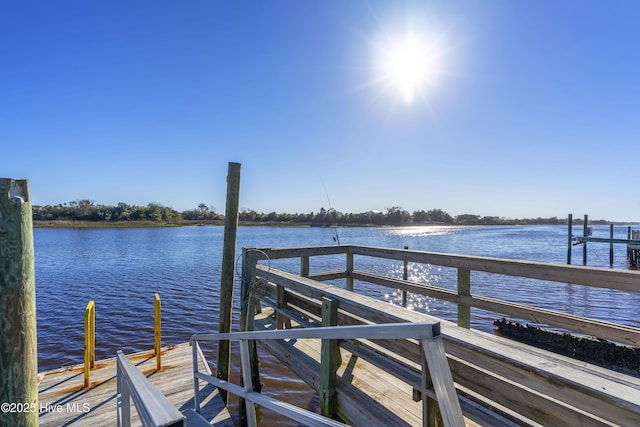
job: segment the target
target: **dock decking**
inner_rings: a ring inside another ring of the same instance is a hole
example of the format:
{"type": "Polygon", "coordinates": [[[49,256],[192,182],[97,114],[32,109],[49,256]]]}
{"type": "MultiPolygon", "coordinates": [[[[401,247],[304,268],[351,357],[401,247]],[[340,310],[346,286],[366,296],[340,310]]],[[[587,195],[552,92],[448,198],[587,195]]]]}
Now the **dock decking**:
{"type": "MultiPolygon", "coordinates": [[[[39,422],[42,427],[116,425],[117,413],[116,386],[116,358],[96,362],[96,369],[91,372],[91,388],[83,388],[83,374],[82,365],[45,372],[39,386],[39,405],[40,411],[39,422]]],[[[193,378],[191,346],[187,343],[162,348],[162,371],[156,372],[156,360],[151,351],[128,355],[129,360],[170,400],[172,404],[187,416],[187,425],[192,425],[189,410],[193,408],[193,378]]],[[[235,425],[216,388],[201,382],[200,393],[202,397],[202,415],[216,427],[230,427],[235,425]]],[[[132,408],[132,425],[140,425],[136,410],[132,408]]]]}

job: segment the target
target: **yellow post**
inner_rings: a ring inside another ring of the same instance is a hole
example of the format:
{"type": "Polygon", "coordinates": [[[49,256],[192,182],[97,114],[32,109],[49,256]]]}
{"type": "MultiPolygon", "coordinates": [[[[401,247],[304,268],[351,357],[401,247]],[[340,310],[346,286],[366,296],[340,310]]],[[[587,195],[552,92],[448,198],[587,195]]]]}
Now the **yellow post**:
{"type": "Polygon", "coordinates": [[[154,350],[156,357],[156,370],[159,371],[161,370],[161,304],[159,294],[155,292],[154,303],[154,341],[155,343],[154,350]]]}
{"type": "Polygon", "coordinates": [[[87,305],[85,311],[84,325],[85,329],[84,344],[84,387],[89,387],[90,383],[90,369],[94,368],[95,364],[95,305],[92,299],[87,305]]]}

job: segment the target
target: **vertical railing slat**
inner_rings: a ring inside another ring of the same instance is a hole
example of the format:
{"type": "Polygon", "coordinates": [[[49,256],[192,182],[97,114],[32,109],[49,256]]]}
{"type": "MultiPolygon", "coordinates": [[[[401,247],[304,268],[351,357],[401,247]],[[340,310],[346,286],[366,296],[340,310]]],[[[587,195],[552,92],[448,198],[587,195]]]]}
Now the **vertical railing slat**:
{"type": "MultiPolygon", "coordinates": [[[[462,268],[458,268],[458,273],[457,288],[458,296],[471,296],[470,289],[470,270],[462,268]]],[[[458,303],[458,326],[470,329],[470,306],[467,304],[458,303]]]]}
{"type": "Polygon", "coordinates": [[[354,267],[354,255],[351,251],[347,251],[346,256],[346,270],[347,274],[346,283],[346,289],[349,291],[353,291],[354,287],[353,273],[354,267]]]}
{"type": "MultiPolygon", "coordinates": [[[[331,418],[336,417],[337,407],[336,384],[336,372],[339,362],[338,356],[339,352],[338,340],[332,339],[321,339],[321,346],[320,381],[320,406],[322,415],[331,418]]],[[[322,297],[322,327],[337,326],[338,308],[338,300],[322,297]]]]}

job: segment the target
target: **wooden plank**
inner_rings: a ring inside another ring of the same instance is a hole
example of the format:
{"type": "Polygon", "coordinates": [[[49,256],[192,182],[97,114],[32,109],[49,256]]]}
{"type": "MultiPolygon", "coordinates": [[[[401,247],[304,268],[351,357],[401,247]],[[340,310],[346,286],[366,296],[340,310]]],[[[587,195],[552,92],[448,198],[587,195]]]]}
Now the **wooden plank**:
{"type": "MultiPolygon", "coordinates": [[[[65,369],[60,369],[41,374],[42,380],[39,386],[39,399],[41,406],[39,416],[40,426],[56,427],[62,425],[82,426],[115,425],[116,417],[116,372],[114,359],[98,361],[96,370],[92,371],[92,384],[90,388],[83,388],[82,364],[65,369]]],[[[163,362],[163,369],[159,372],[155,370],[156,360],[152,351],[127,355],[137,367],[181,412],[193,408],[193,378],[191,348],[188,343],[162,348],[163,362]]],[[[215,426],[226,427],[234,426],[234,422],[226,409],[217,389],[200,381],[200,393],[202,404],[202,415],[215,426]]],[[[132,425],[139,425],[139,418],[132,408],[132,425]]],[[[205,370],[204,362],[200,361],[200,370],[205,370]]]]}
{"type": "MultiPolygon", "coordinates": [[[[511,387],[520,389],[518,404],[531,407],[531,416],[552,417],[556,408],[569,408],[565,410],[558,409],[559,413],[595,413],[594,420],[598,418],[626,423],[640,417],[640,380],[635,378],[607,371],[591,365],[560,356],[500,337],[480,332],[457,327],[449,322],[441,321],[442,332],[448,354],[474,366],[472,370],[452,368],[455,380],[463,384],[478,381],[493,381],[482,370],[500,373],[499,383],[502,387],[491,387],[498,402],[510,402],[510,396],[517,395],[511,387]],[[540,396],[540,400],[526,398],[529,389],[540,396]]],[[[349,292],[339,288],[288,274],[271,270],[269,279],[314,299],[323,296],[339,299],[341,311],[354,313],[370,322],[383,323],[402,321],[434,321],[433,317],[349,292]]]]}
{"type": "Polygon", "coordinates": [[[630,244],[637,243],[639,240],[627,239],[613,238],[609,238],[587,237],[579,236],[574,239],[578,242],[596,242],[601,243],[624,244],[630,244]]]}
{"type": "Polygon", "coordinates": [[[341,270],[339,271],[335,271],[320,273],[309,274],[308,276],[302,276],[304,277],[308,277],[314,280],[321,281],[335,280],[347,278],[348,280],[349,274],[345,271],[341,270]]]}
{"type": "Polygon", "coordinates": [[[375,247],[351,246],[348,248],[355,254],[389,259],[406,260],[412,262],[437,265],[454,268],[464,268],[475,271],[482,271],[504,275],[524,277],[564,283],[571,283],[603,288],[614,289],[632,292],[639,292],[640,271],[611,270],[604,268],[566,265],[542,262],[511,260],[485,257],[460,255],[419,251],[406,251],[375,247]]]}
{"type": "Polygon", "coordinates": [[[471,306],[485,310],[500,313],[541,324],[545,324],[587,335],[591,335],[601,339],[606,339],[634,346],[640,346],[640,328],[606,322],[575,315],[561,313],[549,310],[498,300],[492,298],[476,296],[460,297],[460,300],[465,302],[471,306]]]}
{"type": "Polygon", "coordinates": [[[640,346],[640,328],[606,322],[575,315],[560,313],[555,311],[479,296],[470,296],[462,295],[458,296],[456,292],[429,285],[424,285],[413,282],[406,282],[401,280],[373,274],[360,272],[354,272],[354,277],[362,281],[392,288],[406,289],[413,293],[478,308],[515,317],[522,319],[566,329],[580,333],[594,336],[598,338],[611,340],[629,345],[640,346]]]}
{"type": "Polygon", "coordinates": [[[349,246],[344,246],[335,245],[333,246],[323,246],[295,248],[259,248],[264,253],[258,259],[265,259],[262,257],[266,256],[270,259],[296,258],[304,256],[308,257],[311,256],[337,255],[347,253],[349,246]]]}
{"type": "MultiPolygon", "coordinates": [[[[392,377],[384,377],[383,371],[356,357],[352,358],[349,352],[345,352],[342,358],[343,362],[337,372],[338,415],[350,424],[355,426],[390,425],[404,426],[417,425],[421,422],[419,404],[410,400],[411,387],[401,381],[392,381],[392,377]],[[385,406],[385,403],[397,401],[390,408],[385,406]],[[409,403],[403,398],[398,398],[399,394],[408,397],[409,403]]],[[[289,341],[279,340],[261,340],[260,345],[266,348],[319,393],[321,385],[319,381],[320,361],[320,340],[297,339],[289,341]]],[[[274,320],[267,316],[257,319],[256,327],[270,329],[274,327],[274,320]]]]}

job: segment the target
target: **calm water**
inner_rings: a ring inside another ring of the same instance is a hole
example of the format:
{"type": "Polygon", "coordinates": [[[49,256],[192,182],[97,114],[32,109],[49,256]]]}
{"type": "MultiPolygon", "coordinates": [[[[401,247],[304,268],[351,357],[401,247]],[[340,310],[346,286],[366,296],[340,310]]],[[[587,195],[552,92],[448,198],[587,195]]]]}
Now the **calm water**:
{"type": "MultiPolygon", "coordinates": [[[[209,333],[217,330],[219,288],[223,227],[187,227],[152,229],[34,229],[36,263],[39,370],[43,371],[66,365],[82,362],[84,309],[89,300],[96,300],[96,358],[114,357],[119,348],[126,352],[147,350],[153,347],[153,296],[156,291],[161,295],[163,319],[162,329],[163,345],[185,342],[192,333],[209,333]]],[[[341,243],[400,248],[406,245],[412,249],[559,263],[566,263],[566,226],[492,226],[477,227],[342,228],[338,230],[341,243]]],[[[637,312],[640,295],[472,272],[472,293],[490,296],[639,327],[637,312]]],[[[238,246],[278,247],[332,245],[336,230],[325,228],[241,227],[238,233],[238,246]]],[[[455,289],[456,274],[454,270],[432,266],[410,265],[411,279],[455,289]]],[[[414,309],[451,320],[456,318],[455,307],[424,297],[410,297],[409,302],[414,309]]],[[[355,257],[355,269],[402,277],[402,263],[355,257]]],[[[608,244],[589,244],[589,265],[608,267],[608,244]]],[[[344,256],[311,259],[311,271],[333,270],[344,267],[344,256]]],[[[396,302],[399,297],[394,291],[356,282],[356,289],[378,298],[396,302]]],[[[473,327],[489,331],[497,315],[472,310],[473,327]]],[[[275,368],[262,371],[264,384],[283,381],[284,375],[275,368]]],[[[274,267],[294,272],[299,272],[299,260],[278,260],[273,262],[274,267]]],[[[309,395],[304,386],[289,378],[284,386],[293,394],[309,395]]],[[[626,247],[616,245],[616,268],[626,268],[626,247]]],[[[593,236],[608,237],[609,228],[595,226],[593,236]]],[[[581,263],[582,247],[574,247],[573,263],[581,263]]],[[[616,237],[626,237],[626,227],[616,227],[616,237]]],[[[268,365],[272,363],[265,355],[261,363],[268,365]]],[[[233,320],[237,325],[238,300],[233,320]]]]}

